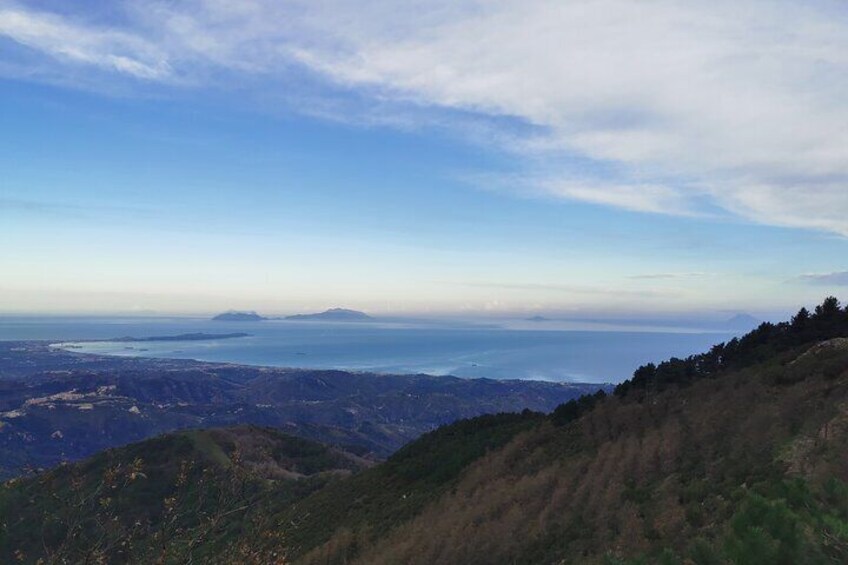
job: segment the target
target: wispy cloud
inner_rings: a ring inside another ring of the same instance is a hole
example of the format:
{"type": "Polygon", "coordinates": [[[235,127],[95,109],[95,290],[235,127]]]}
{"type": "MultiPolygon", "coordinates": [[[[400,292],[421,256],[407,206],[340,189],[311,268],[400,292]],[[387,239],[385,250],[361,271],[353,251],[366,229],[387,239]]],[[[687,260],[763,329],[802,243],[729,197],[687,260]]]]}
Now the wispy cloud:
{"type": "Polygon", "coordinates": [[[618,207],[633,211],[671,214],[676,215],[696,215],[695,211],[687,199],[685,194],[673,187],[654,184],[616,184],[607,180],[594,179],[585,181],[552,178],[541,181],[540,186],[545,193],[556,197],[567,198],[598,204],[618,207]]]}
{"type": "Polygon", "coordinates": [[[616,296],[646,297],[651,296],[668,296],[668,292],[658,293],[646,290],[634,290],[607,288],[569,284],[543,283],[513,283],[491,282],[453,282],[448,284],[476,288],[515,291],[534,291],[566,293],[583,295],[616,296]]]}
{"type": "Polygon", "coordinates": [[[820,274],[806,274],[801,276],[800,279],[805,282],[812,284],[828,286],[848,286],[848,271],[843,271],[841,272],[836,272],[820,274]]]}
{"type": "MultiPolygon", "coordinates": [[[[468,113],[491,123],[490,142],[511,153],[528,170],[544,169],[544,181],[534,186],[538,194],[651,213],[698,214],[705,203],[757,223],[831,231],[848,237],[848,21],[844,4],[824,0],[804,2],[750,0],[705,2],[601,0],[563,3],[556,0],[433,1],[251,0],[189,0],[179,3],[151,0],[119,3],[120,16],[96,21],[40,11],[0,0],[0,35],[41,55],[73,74],[81,65],[147,82],[221,83],[220,73],[250,76],[259,89],[295,89],[295,72],[307,71],[332,90],[355,93],[356,99],[427,122],[429,110],[468,113]]],[[[515,190],[526,191],[527,182],[515,184],[515,190]]]]}
{"type": "Polygon", "coordinates": [[[145,80],[166,80],[172,76],[166,53],[153,42],[133,33],[112,29],[103,29],[72,21],[68,18],[49,13],[30,10],[10,4],[0,4],[0,36],[55,58],[58,62],[87,65],[145,80]]]}
{"type": "Polygon", "coordinates": [[[672,280],[679,279],[700,278],[709,276],[709,273],[701,272],[689,272],[685,273],[652,273],[633,275],[629,276],[628,279],[639,280],[672,280]]]}
{"type": "Polygon", "coordinates": [[[62,202],[8,198],[0,198],[0,216],[5,212],[22,212],[41,215],[90,218],[92,214],[101,215],[105,213],[110,215],[131,216],[151,215],[154,211],[142,208],[127,206],[117,206],[85,204],[62,202]]]}

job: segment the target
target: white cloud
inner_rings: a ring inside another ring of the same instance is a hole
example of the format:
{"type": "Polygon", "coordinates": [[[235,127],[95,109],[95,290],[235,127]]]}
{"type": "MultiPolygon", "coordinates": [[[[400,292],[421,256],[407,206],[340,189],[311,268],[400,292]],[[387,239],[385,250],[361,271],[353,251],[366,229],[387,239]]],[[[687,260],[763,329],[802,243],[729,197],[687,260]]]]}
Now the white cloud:
{"type": "Polygon", "coordinates": [[[225,71],[269,78],[284,85],[292,67],[306,68],[338,88],[353,90],[382,108],[408,104],[419,118],[421,108],[456,110],[491,119],[496,129],[504,117],[531,126],[520,131],[507,128],[493,141],[545,175],[534,190],[553,196],[642,211],[680,214],[697,212],[705,200],[738,216],[768,224],[826,230],[848,236],[848,10],[842,2],[734,1],[705,2],[600,0],[380,1],[195,0],[178,3],[142,0],[126,4],[125,17],[110,27],[14,7],[0,10],[0,34],[66,63],[91,65],[148,80],[200,82],[205,73],[225,71]],[[575,159],[598,165],[576,173],[572,168],[575,159]]]}
{"type": "Polygon", "coordinates": [[[45,53],[61,61],[88,65],[146,80],[165,80],[172,74],[163,52],[155,44],[133,34],[115,30],[105,30],[88,27],[49,13],[35,12],[9,5],[0,4],[0,37],[4,36],[20,44],[45,53]]]}
{"type": "Polygon", "coordinates": [[[610,182],[588,181],[577,182],[567,179],[548,179],[540,182],[541,187],[545,193],[555,196],[574,199],[599,204],[620,207],[631,211],[662,213],[681,215],[693,215],[694,211],[690,209],[685,197],[681,192],[669,186],[645,184],[625,184],[617,185],[610,182]]]}

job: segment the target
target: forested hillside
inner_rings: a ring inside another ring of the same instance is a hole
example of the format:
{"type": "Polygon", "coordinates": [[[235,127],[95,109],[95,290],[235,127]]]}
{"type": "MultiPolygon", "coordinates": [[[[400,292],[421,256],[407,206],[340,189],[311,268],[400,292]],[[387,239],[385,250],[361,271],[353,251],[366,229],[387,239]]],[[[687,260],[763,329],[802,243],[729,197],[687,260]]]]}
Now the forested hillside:
{"type": "MultiPolygon", "coordinates": [[[[741,563],[848,563],[848,312],[830,298],[810,315],[803,311],[787,324],[766,324],[741,339],[716,347],[704,355],[642,367],[612,395],[600,393],[564,404],[548,415],[530,412],[484,416],[455,423],[425,435],[398,451],[385,463],[342,477],[357,465],[324,464],[316,469],[337,469],[317,483],[313,475],[263,478],[260,464],[240,475],[241,465],[224,464],[210,484],[231,485],[234,477],[250,477],[251,488],[200,515],[215,515],[214,532],[187,546],[156,535],[156,527],[197,502],[166,502],[170,497],[152,496],[147,534],[136,539],[138,547],[160,546],[166,562],[189,555],[226,562],[238,554],[243,561],[270,559],[299,563],[741,563]]],[[[37,508],[46,515],[74,515],[75,508],[54,487],[57,476],[101,484],[102,458],[7,485],[2,492],[4,554],[32,562],[46,553],[30,522],[19,522],[11,508],[37,508]]],[[[207,531],[203,517],[186,530],[207,531]]],[[[162,455],[162,466],[182,458],[162,455]]],[[[120,459],[132,462],[132,447],[120,459]]],[[[234,492],[221,485],[215,492],[234,492]]]]}
{"type": "Polygon", "coordinates": [[[283,530],[270,520],[274,510],[372,464],[356,455],[266,428],[244,427],[178,432],[117,449],[108,450],[78,465],[64,465],[33,478],[8,481],[0,491],[0,563],[27,562],[73,563],[136,562],[141,563],[221,560],[227,563],[241,557],[256,563],[274,562],[283,530]],[[251,542],[251,536],[262,529],[269,536],[261,547],[251,542]]]}

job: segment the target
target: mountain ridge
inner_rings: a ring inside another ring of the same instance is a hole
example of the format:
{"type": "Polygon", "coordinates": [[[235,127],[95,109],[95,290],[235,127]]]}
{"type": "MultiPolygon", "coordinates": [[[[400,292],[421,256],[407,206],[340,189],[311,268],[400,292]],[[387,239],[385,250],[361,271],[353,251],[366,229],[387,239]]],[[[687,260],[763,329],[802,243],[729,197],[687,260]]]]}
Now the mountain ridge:
{"type": "Polygon", "coordinates": [[[365,313],[356,310],[341,308],[331,308],[322,312],[310,314],[300,314],[285,316],[284,320],[299,320],[303,321],[314,320],[339,321],[369,321],[375,319],[365,313]]]}
{"type": "Polygon", "coordinates": [[[229,311],[213,316],[212,321],[233,322],[250,322],[267,320],[267,318],[258,314],[254,311],[229,311]]]}
{"type": "Polygon", "coordinates": [[[289,369],[175,360],[89,355],[52,348],[48,342],[0,342],[0,479],[15,476],[27,468],[44,468],[86,457],[98,451],[178,429],[249,424],[277,427],[293,434],[384,457],[422,433],[455,420],[484,413],[524,409],[551,410],[559,403],[604,386],[578,383],[564,384],[529,381],[502,381],[419,375],[384,375],[328,370],[289,369]]]}
{"type": "MultiPolygon", "coordinates": [[[[600,392],[563,403],[550,414],[531,412],[492,414],[461,420],[424,434],[379,464],[292,497],[269,487],[260,498],[268,502],[220,525],[233,536],[200,541],[191,552],[225,562],[248,543],[257,559],[248,562],[385,564],[396,563],[608,563],[622,564],[661,563],[816,564],[848,561],[848,396],[848,311],[830,297],[812,313],[802,310],[788,323],[767,324],[702,354],[641,367],[611,394],[600,392]]],[[[34,485],[37,478],[18,481],[0,490],[0,502],[34,485]]],[[[10,535],[24,538],[16,548],[39,554],[38,544],[26,545],[25,531],[12,528],[10,535]]],[[[45,511],[62,514],[66,507],[46,505],[45,511]]]]}

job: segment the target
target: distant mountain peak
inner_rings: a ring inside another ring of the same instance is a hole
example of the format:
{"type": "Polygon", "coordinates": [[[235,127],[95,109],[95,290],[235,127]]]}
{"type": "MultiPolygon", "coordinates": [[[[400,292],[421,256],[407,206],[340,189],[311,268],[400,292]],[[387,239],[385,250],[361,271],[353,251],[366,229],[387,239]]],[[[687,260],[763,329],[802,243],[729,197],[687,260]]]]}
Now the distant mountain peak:
{"type": "Polygon", "coordinates": [[[365,321],[374,319],[364,312],[350,309],[334,307],[319,313],[290,315],[285,317],[286,320],[318,320],[341,321],[365,321]]]}
{"type": "Polygon", "coordinates": [[[725,325],[730,328],[737,329],[749,330],[754,328],[761,324],[761,320],[747,313],[738,313],[726,321],[725,325]]]}
{"type": "Polygon", "coordinates": [[[267,319],[253,311],[229,311],[216,315],[211,319],[215,321],[259,321],[267,319]]]}

